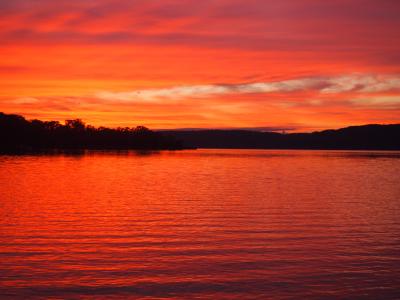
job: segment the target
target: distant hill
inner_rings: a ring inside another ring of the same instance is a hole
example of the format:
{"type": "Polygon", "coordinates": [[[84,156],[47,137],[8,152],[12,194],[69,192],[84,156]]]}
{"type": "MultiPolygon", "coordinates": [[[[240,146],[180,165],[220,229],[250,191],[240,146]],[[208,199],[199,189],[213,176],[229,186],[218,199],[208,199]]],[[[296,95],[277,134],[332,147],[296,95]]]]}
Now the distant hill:
{"type": "Polygon", "coordinates": [[[247,130],[204,130],[164,131],[163,133],[180,140],[182,140],[185,147],[200,148],[226,148],[249,149],[327,149],[372,150],[400,150],[400,124],[392,125],[373,125],[355,126],[334,130],[328,130],[310,133],[299,133],[283,134],[272,132],[263,132],[247,130]]]}
{"type": "Polygon", "coordinates": [[[183,149],[182,144],[171,136],[167,136],[161,133],[152,131],[143,126],[139,126],[134,128],[118,128],[114,129],[103,127],[97,128],[83,123],[80,119],[66,120],[64,124],[54,121],[26,120],[23,116],[17,115],[0,113],[0,152],[7,153],[31,151],[58,150],[93,149],[117,149],[158,150],[172,150],[183,149]]]}

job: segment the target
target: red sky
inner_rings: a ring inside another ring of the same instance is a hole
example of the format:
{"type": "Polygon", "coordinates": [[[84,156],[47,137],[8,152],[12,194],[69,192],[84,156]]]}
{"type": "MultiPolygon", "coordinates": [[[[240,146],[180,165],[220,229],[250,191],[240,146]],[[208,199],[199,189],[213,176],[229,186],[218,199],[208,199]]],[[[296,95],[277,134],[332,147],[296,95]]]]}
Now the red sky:
{"type": "Polygon", "coordinates": [[[21,114],[30,119],[61,120],[78,117],[93,125],[121,126],[145,125],[151,128],[247,127],[271,127],[292,128],[302,131],[370,123],[400,123],[400,1],[396,0],[278,0],[79,0],[14,0],[0,2],[0,112],[21,114]]]}

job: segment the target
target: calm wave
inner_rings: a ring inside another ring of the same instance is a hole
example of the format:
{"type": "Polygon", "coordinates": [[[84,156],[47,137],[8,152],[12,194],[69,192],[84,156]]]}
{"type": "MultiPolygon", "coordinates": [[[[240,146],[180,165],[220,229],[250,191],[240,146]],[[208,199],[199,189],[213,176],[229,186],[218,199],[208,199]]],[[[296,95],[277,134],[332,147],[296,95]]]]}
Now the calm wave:
{"type": "Polygon", "coordinates": [[[140,298],[211,299],[400,299],[400,152],[198,150],[192,151],[151,153],[120,152],[88,152],[77,155],[44,155],[0,156],[0,299],[50,298],[135,299],[140,298]]]}

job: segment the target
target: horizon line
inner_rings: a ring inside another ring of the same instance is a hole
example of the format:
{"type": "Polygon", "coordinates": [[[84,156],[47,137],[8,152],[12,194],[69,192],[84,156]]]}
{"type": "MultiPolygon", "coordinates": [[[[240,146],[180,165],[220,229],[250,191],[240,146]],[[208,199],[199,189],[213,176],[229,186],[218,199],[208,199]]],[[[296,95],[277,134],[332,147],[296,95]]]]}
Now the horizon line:
{"type": "MultiPolygon", "coordinates": [[[[132,126],[104,126],[106,125],[95,126],[85,122],[83,118],[76,117],[72,118],[68,118],[63,121],[80,119],[85,125],[92,126],[96,128],[102,127],[114,129],[119,128],[130,127],[128,128],[140,127],[142,126],[156,132],[179,131],[243,131],[264,132],[287,133],[307,133],[320,132],[330,130],[338,130],[346,128],[355,127],[377,125],[383,126],[388,125],[400,125],[400,123],[371,123],[355,124],[339,127],[329,127],[323,128],[319,127],[301,126],[267,126],[243,127],[189,127],[167,128],[151,128],[150,126],[139,124],[132,126]],[[307,128],[311,129],[313,128],[316,130],[302,131],[296,131],[301,129],[307,128]]],[[[29,121],[38,120],[44,122],[62,122],[62,121],[54,120],[46,121],[36,118],[29,118],[29,119],[22,114],[16,113],[7,113],[0,111],[0,114],[11,115],[15,115],[20,116],[29,121]]]]}

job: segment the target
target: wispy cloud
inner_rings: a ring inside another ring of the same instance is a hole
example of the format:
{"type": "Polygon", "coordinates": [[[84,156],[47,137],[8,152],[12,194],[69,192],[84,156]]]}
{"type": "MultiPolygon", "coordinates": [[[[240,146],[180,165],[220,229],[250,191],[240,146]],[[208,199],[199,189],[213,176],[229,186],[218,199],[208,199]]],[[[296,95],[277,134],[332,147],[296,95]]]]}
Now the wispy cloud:
{"type": "Polygon", "coordinates": [[[399,107],[400,105],[400,95],[396,95],[398,96],[380,96],[364,98],[360,98],[354,99],[351,101],[353,104],[367,106],[378,106],[382,107],[382,106],[391,108],[392,107],[399,107]]]}
{"type": "Polygon", "coordinates": [[[391,91],[400,90],[400,76],[371,76],[360,75],[356,76],[346,76],[331,78],[327,80],[328,86],[321,91],[324,93],[340,93],[354,91],[365,93],[384,92],[391,91]]]}
{"type": "Polygon", "coordinates": [[[112,101],[130,102],[155,103],[162,101],[175,101],[187,99],[204,98],[233,94],[258,94],[281,93],[287,93],[303,91],[313,91],[323,94],[336,94],[352,92],[355,93],[371,93],[400,91],[400,76],[394,76],[356,75],[346,75],[348,76],[326,77],[311,77],[280,81],[260,82],[232,84],[191,85],[174,86],[174,87],[155,89],[145,89],[122,92],[102,91],[95,94],[95,98],[112,101]]]}
{"type": "Polygon", "coordinates": [[[24,97],[22,98],[18,98],[13,100],[12,102],[16,104],[35,104],[40,102],[40,100],[36,98],[32,97],[24,97]]]}

